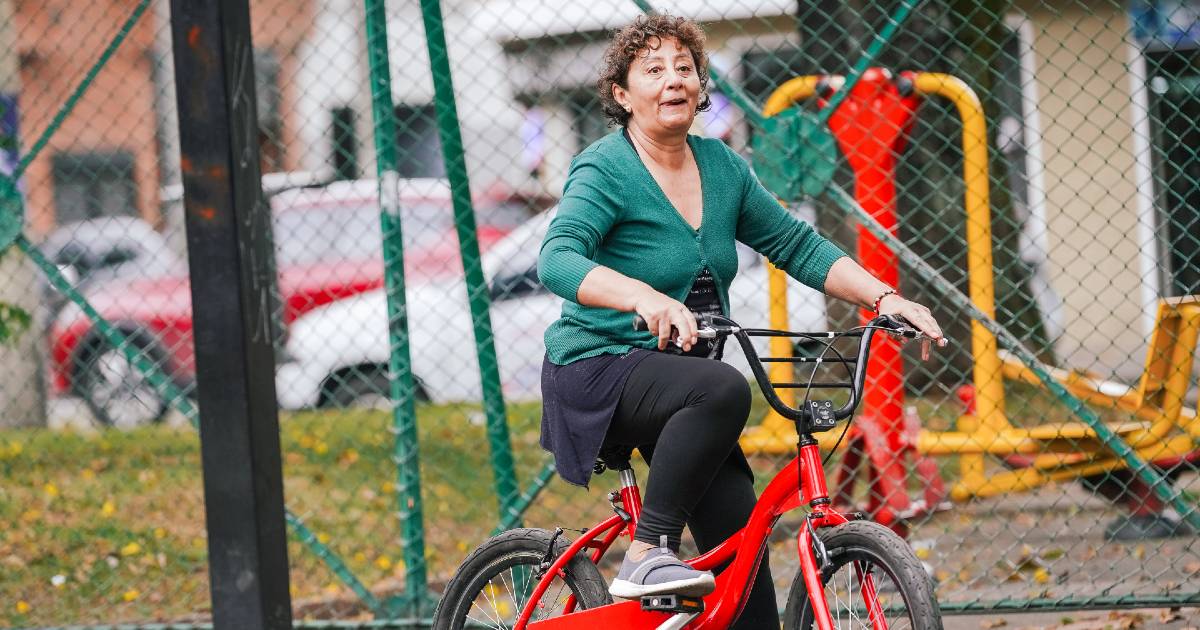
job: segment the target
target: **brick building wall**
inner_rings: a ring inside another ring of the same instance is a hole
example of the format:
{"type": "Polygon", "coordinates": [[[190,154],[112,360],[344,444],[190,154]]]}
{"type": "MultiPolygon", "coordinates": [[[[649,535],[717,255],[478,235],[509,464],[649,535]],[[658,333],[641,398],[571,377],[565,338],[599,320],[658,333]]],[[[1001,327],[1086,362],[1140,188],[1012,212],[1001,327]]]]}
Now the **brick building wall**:
{"type": "MultiPolygon", "coordinates": [[[[167,12],[147,11],[105,66],[26,174],[27,220],[33,236],[43,235],[66,220],[81,218],[80,213],[137,215],[154,225],[161,225],[159,190],[162,182],[175,179],[162,174],[159,133],[176,135],[177,129],[158,129],[155,106],[159,86],[155,63],[170,51],[155,50],[157,29],[169,29],[169,25],[155,18],[167,12]]],[[[61,0],[23,0],[16,2],[17,47],[21,65],[20,120],[22,153],[28,151],[131,13],[135,3],[118,0],[94,0],[84,3],[61,0]]],[[[272,157],[265,170],[293,169],[296,162],[296,124],[304,124],[289,115],[297,87],[289,79],[295,72],[297,51],[312,27],[311,2],[292,0],[255,0],[251,1],[252,35],[257,49],[276,62],[278,99],[275,148],[264,152],[272,157]]]]}

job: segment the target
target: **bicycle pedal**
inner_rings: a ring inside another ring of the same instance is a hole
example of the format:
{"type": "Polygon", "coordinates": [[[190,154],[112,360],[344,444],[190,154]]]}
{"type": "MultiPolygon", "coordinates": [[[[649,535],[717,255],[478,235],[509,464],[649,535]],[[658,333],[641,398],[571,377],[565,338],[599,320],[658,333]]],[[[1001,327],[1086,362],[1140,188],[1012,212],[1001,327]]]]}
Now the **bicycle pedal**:
{"type": "Polygon", "coordinates": [[[699,613],[704,611],[704,603],[702,598],[684,596],[676,594],[665,594],[663,595],[643,596],[640,601],[642,610],[675,613],[699,613]]]}

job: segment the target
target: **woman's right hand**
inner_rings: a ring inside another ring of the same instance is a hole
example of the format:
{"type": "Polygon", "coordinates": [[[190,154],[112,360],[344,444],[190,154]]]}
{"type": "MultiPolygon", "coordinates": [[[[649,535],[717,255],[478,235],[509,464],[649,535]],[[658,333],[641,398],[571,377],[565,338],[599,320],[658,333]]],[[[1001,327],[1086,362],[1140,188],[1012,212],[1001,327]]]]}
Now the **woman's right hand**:
{"type": "Polygon", "coordinates": [[[698,326],[694,316],[684,304],[666,295],[647,287],[647,290],[637,297],[634,302],[634,311],[645,320],[650,331],[657,334],[659,340],[658,349],[663,351],[672,338],[671,332],[673,326],[678,333],[678,338],[682,348],[686,353],[698,340],[697,332],[698,326]]]}

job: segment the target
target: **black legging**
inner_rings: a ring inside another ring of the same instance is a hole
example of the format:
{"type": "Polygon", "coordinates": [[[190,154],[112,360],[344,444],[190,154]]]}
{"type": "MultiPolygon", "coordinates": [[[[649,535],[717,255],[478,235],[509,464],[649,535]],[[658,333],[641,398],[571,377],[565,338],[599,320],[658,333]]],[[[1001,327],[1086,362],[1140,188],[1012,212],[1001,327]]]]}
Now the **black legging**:
{"type": "MultiPolygon", "coordinates": [[[[667,535],[669,546],[677,552],[685,522],[702,554],[745,526],[756,502],[752,474],[737,441],[749,415],[751,398],[747,381],[735,368],[716,360],[655,353],[641,361],[629,375],[604,443],[637,447],[650,466],[641,516],[634,539],[658,546],[661,535],[667,535]]],[[[779,628],[774,586],[765,556],[744,610],[733,629],[779,628]]]]}

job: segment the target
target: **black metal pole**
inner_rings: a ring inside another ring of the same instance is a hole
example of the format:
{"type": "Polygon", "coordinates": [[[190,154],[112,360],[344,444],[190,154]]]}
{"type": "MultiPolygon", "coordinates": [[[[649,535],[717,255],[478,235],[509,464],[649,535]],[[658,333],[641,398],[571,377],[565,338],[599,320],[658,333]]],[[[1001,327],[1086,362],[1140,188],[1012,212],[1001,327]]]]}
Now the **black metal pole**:
{"type": "Polygon", "coordinates": [[[275,630],[291,628],[291,617],[279,433],[273,373],[271,287],[274,279],[270,215],[261,191],[254,75],[248,0],[171,0],[171,21],[180,129],[181,164],[192,300],[213,620],[214,628],[225,630],[275,630]]]}

